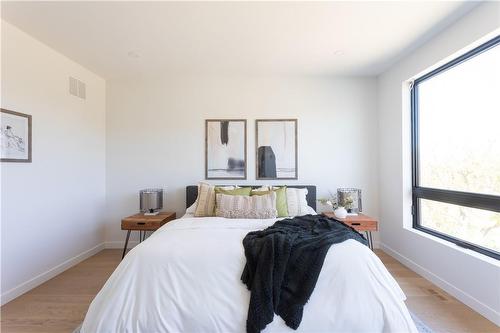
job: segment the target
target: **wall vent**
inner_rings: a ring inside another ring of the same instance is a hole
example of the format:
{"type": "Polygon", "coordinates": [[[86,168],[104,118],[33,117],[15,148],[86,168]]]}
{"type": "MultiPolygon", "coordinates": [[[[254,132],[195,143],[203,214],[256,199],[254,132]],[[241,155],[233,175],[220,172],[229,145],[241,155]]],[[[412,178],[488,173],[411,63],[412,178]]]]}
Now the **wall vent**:
{"type": "Polygon", "coordinates": [[[83,82],[75,78],[71,77],[69,77],[69,93],[74,96],[84,99],[86,99],[86,84],[83,82]]]}

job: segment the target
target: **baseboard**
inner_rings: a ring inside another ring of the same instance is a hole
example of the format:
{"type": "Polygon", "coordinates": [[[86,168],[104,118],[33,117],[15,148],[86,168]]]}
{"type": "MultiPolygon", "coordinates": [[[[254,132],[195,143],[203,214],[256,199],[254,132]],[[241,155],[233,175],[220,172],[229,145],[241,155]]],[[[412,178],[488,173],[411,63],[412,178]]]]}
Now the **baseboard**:
{"type": "Polygon", "coordinates": [[[7,291],[1,295],[1,300],[0,304],[3,305],[18,297],[45,282],[61,273],[84,260],[94,255],[99,252],[105,248],[105,243],[101,243],[88,250],[81,253],[69,259],[47,271],[38,275],[35,277],[7,291]]]}
{"type": "Polygon", "coordinates": [[[389,247],[383,243],[380,243],[380,248],[385,252],[406,266],[427,279],[471,308],[497,325],[500,326],[500,312],[496,311],[487,305],[481,302],[472,296],[446,281],[440,277],[389,247]]]}
{"type": "MultiPolygon", "coordinates": [[[[104,244],[104,248],[109,249],[123,249],[125,242],[126,241],[106,241],[104,244]]],[[[128,244],[127,248],[130,249],[136,246],[136,245],[140,243],[137,241],[129,241],[128,244]]]]}

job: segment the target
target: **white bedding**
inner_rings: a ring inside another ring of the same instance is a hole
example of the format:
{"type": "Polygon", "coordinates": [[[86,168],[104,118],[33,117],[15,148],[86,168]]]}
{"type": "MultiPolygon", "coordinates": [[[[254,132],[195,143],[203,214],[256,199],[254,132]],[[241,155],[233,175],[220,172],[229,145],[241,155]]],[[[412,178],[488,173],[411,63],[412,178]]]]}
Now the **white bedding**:
{"type": "MultiPolygon", "coordinates": [[[[225,219],[216,217],[196,218],[187,215],[183,218],[166,224],[145,241],[137,246],[128,253],[91,304],[81,329],[81,333],[131,332],[244,332],[250,293],[240,279],[245,262],[242,240],[249,231],[262,229],[273,224],[276,220],[225,219]]],[[[405,295],[378,258],[365,246],[352,239],[330,247],[313,294],[304,309],[303,319],[298,332],[418,332],[404,303],[405,295]]],[[[292,332],[280,317],[275,316],[274,320],[263,332],[292,332]]]]}

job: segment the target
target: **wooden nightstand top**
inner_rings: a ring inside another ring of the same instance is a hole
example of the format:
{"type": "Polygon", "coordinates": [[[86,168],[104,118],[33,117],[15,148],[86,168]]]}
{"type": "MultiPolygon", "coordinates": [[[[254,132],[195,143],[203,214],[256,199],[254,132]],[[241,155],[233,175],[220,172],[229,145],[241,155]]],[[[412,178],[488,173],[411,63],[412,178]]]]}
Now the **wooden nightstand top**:
{"type": "Polygon", "coordinates": [[[143,230],[152,231],[156,230],[162,226],[166,223],[175,219],[177,214],[174,212],[161,212],[157,215],[145,215],[142,213],[136,214],[122,219],[121,224],[121,230],[143,230]]]}
{"type": "Polygon", "coordinates": [[[337,218],[333,212],[324,212],[323,215],[344,223],[352,227],[358,231],[378,231],[378,221],[371,217],[360,213],[356,216],[348,216],[345,218],[337,218]]]}

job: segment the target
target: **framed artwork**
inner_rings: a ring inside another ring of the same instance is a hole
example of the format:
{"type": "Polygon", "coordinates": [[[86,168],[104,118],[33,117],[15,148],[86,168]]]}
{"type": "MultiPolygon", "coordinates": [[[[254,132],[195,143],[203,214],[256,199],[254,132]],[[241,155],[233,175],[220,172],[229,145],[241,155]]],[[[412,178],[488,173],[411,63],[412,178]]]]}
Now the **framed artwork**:
{"type": "Polygon", "coordinates": [[[0,158],[0,162],[32,162],[32,116],[25,114],[4,109],[0,109],[0,136],[1,143],[0,158]]]}
{"type": "Polygon", "coordinates": [[[298,179],[298,174],[297,163],[298,159],[297,146],[297,119],[258,119],[256,122],[256,179],[298,179]]]}
{"type": "Polygon", "coordinates": [[[208,119],[205,123],[205,134],[205,179],[247,179],[247,163],[246,120],[218,119],[208,119]]]}

